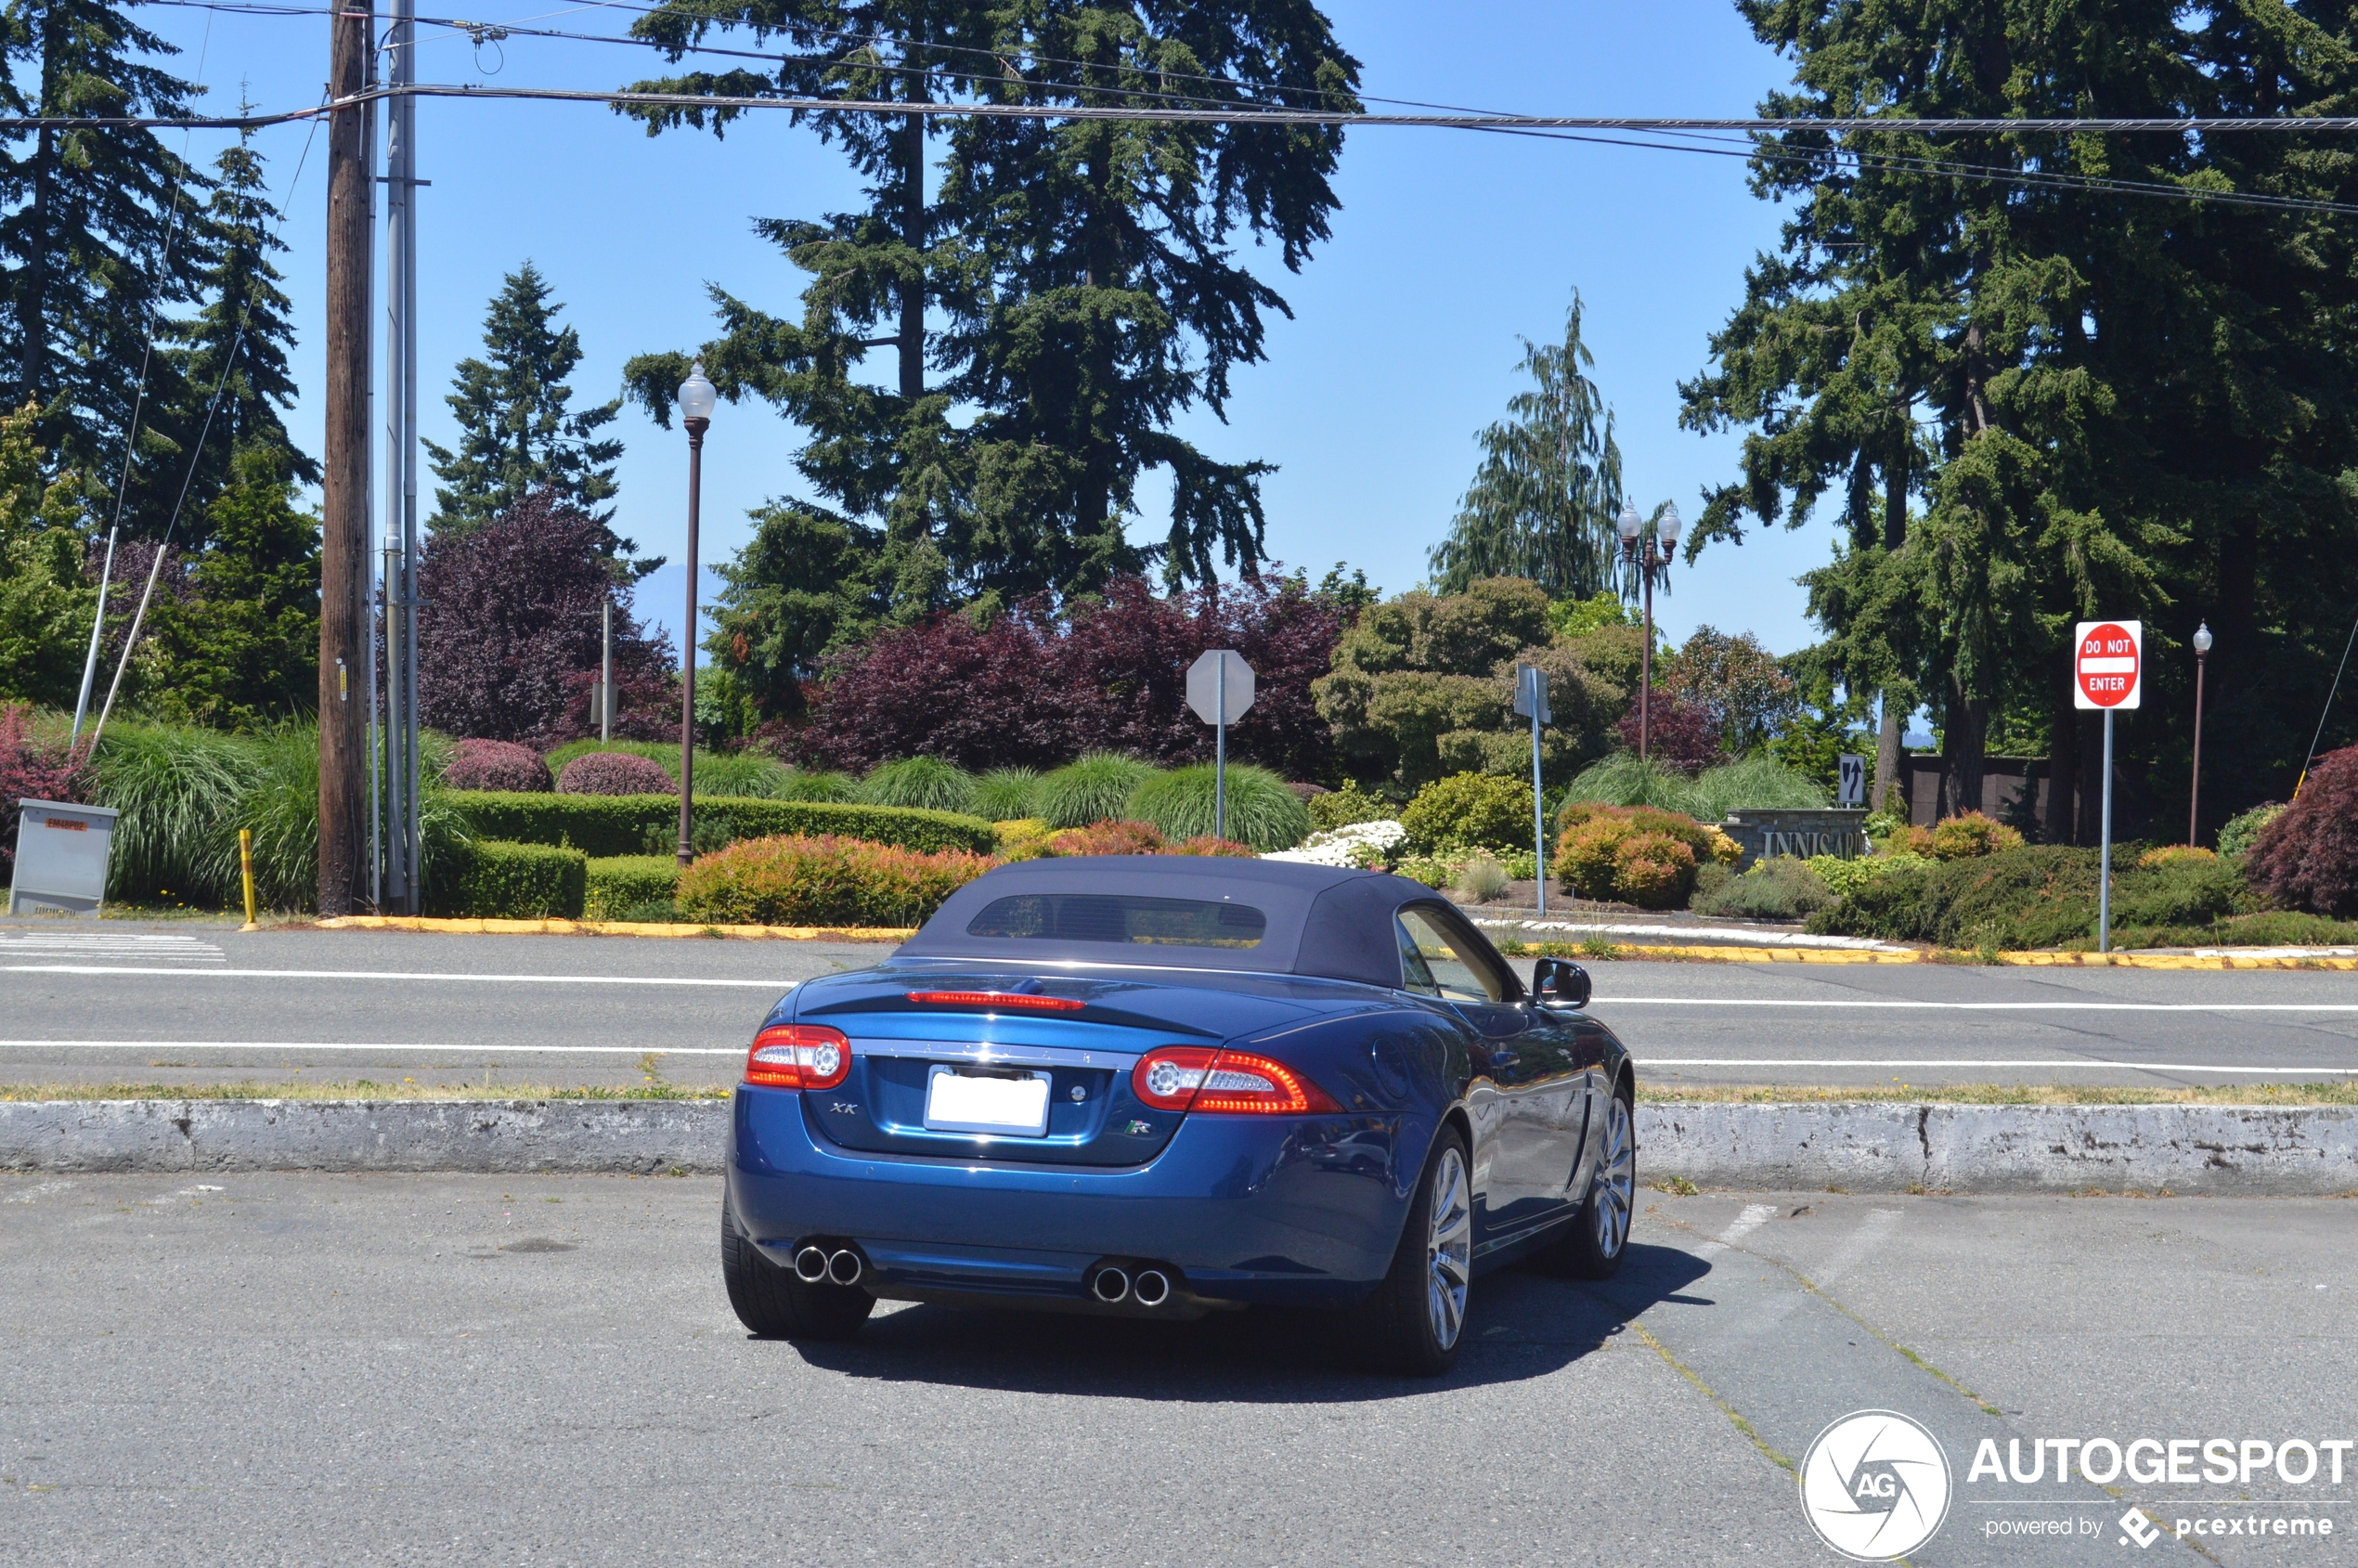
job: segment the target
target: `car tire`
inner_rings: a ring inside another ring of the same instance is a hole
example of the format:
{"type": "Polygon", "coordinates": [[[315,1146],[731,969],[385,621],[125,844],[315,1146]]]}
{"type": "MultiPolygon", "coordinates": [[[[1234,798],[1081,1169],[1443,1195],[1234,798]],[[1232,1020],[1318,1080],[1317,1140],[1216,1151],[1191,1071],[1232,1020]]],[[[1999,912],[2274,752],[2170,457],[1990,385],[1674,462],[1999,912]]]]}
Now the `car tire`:
{"type": "Polygon", "coordinates": [[[1612,1277],[1619,1269],[1627,1248],[1636,1190],[1633,1106],[1626,1089],[1617,1087],[1608,1103],[1601,1145],[1587,1196],[1567,1231],[1534,1257],[1546,1272],[1566,1277],[1597,1280],[1612,1277]]]}
{"type": "Polygon", "coordinates": [[[1453,1367],[1463,1342],[1471,1260],[1471,1169],[1463,1138],[1455,1128],[1445,1126],[1436,1137],[1418,1184],[1389,1274],[1368,1299],[1354,1310],[1354,1337],[1362,1362],[1373,1369],[1408,1377],[1437,1377],[1453,1367]]]}
{"type": "Polygon", "coordinates": [[[790,1270],[771,1262],[744,1235],[730,1203],[725,1199],[721,1218],[721,1257],[724,1280],[732,1307],[744,1326],[757,1337],[823,1341],[852,1338],[874,1309],[875,1298],[861,1288],[806,1284],[790,1270]]]}

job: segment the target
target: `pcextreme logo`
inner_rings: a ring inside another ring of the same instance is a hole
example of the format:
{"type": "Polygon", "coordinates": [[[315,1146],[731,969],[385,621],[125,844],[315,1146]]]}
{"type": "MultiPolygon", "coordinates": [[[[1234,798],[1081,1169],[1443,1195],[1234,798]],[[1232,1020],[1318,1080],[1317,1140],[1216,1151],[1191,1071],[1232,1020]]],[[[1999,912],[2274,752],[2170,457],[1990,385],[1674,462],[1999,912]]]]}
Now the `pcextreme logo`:
{"type": "Polygon", "coordinates": [[[1887,1410],[1854,1412],[1829,1424],[1809,1445],[1799,1470],[1799,1486],[1804,1511],[1813,1528],[1831,1549],[1858,1562],[1886,1562],[1914,1550],[1937,1533],[1949,1510],[1952,1477],[1944,1453],[1929,1431],[1911,1418],[1887,1410]]]}

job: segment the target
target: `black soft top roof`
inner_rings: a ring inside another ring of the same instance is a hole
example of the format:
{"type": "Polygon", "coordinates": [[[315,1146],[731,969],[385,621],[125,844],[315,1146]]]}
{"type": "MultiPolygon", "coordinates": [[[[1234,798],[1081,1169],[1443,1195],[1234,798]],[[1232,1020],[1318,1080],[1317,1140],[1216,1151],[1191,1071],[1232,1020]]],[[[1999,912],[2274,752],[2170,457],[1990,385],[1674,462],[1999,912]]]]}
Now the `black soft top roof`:
{"type": "Polygon", "coordinates": [[[1156,966],[1305,975],[1392,987],[1401,984],[1399,953],[1391,916],[1405,904],[1434,901],[1435,894],[1419,883],[1386,874],[1237,857],[1106,856],[1043,858],[998,867],[957,891],[899,952],[900,956],[923,958],[998,958],[1051,963],[1150,964],[1156,966]],[[1260,909],[1268,922],[1262,942],[1248,949],[978,937],[967,934],[976,916],[996,901],[1025,894],[1127,895],[1236,903],[1260,909]]]}

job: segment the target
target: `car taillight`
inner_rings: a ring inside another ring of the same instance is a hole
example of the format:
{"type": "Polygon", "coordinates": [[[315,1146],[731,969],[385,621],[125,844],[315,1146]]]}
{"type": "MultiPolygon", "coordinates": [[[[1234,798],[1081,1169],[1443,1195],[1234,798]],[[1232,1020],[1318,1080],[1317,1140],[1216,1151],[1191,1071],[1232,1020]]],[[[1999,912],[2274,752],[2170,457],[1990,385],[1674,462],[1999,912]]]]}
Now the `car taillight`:
{"type": "Polygon", "coordinates": [[[828,1089],[840,1084],[847,1077],[851,1058],[847,1037],[841,1031],[825,1026],[777,1025],[760,1030],[749,1050],[743,1082],[748,1084],[799,1089],[828,1089]]]}
{"type": "Polygon", "coordinates": [[[1187,1046],[1160,1047],[1142,1057],[1133,1069],[1133,1091],[1143,1103],[1159,1109],[1228,1114],[1302,1114],[1337,1111],[1341,1108],[1313,1082],[1282,1063],[1251,1053],[1187,1046]]]}
{"type": "Polygon", "coordinates": [[[1087,1004],[1081,999],[1018,992],[967,991],[932,991],[907,992],[909,1002],[921,1004],[970,1007],[990,1010],[1001,1009],[1067,1012],[1082,1010],[1087,1004]]]}

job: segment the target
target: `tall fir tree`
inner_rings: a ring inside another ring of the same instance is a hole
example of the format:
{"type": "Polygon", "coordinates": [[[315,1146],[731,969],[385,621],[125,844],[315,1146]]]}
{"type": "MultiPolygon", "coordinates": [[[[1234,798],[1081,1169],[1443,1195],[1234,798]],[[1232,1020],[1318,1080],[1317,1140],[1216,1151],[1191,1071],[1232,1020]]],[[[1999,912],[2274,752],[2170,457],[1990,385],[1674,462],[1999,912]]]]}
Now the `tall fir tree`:
{"type": "Polygon", "coordinates": [[[169,490],[149,503],[168,512],[183,482],[188,491],[178,537],[188,546],[202,546],[213,502],[235,483],[233,469],[248,452],[267,448],[281,452],[287,475],[305,485],[319,482],[320,466],[297,447],[284,424],[281,411],[294,407],[298,392],[288,365],[296,332],[273,254],[287,250],[278,234],[279,214],[269,199],[263,160],[247,136],[222,152],[215,162],[215,184],[193,237],[207,264],[201,284],[204,304],[198,316],[169,327],[182,406],[165,411],[171,428],[184,433],[191,447],[173,471],[149,473],[148,486],[169,490]]]}
{"type": "MultiPolygon", "coordinates": [[[[186,232],[188,210],[202,199],[205,178],[167,149],[154,130],[134,126],[84,126],[12,133],[0,149],[0,369],[12,407],[30,400],[40,408],[38,436],[55,471],[78,471],[90,490],[115,486],[143,378],[151,411],[181,406],[175,369],[167,356],[148,352],[161,312],[198,298],[202,255],[186,232]]],[[[0,44],[6,84],[0,94],[12,114],[59,117],[167,117],[186,114],[199,88],[151,62],[179,52],[108,0],[20,0],[7,8],[0,44]]],[[[186,438],[162,417],[143,424],[138,464],[172,465],[186,438]]],[[[125,518],[134,530],[160,531],[164,520],[149,506],[125,518]]]]}
{"type": "MultiPolygon", "coordinates": [[[[701,352],[723,395],[772,400],[813,435],[796,464],[819,497],[788,533],[855,547],[853,601],[881,583],[902,619],[971,598],[1085,591],[1115,573],[1160,564],[1169,581],[1209,580],[1224,564],[1252,573],[1262,559],[1261,463],[1220,461],[1170,430],[1188,407],[1224,408],[1233,368],[1262,356],[1264,312],[1286,308],[1280,296],[1236,263],[1229,246],[1241,236],[1269,241],[1290,269],[1326,235],[1340,133],[1160,123],[929,122],[915,114],[877,113],[820,122],[867,181],[865,211],[758,224],[810,278],[797,323],[716,291],[723,334],[701,352]],[[1170,477],[1173,524],[1166,538],[1139,548],[1125,537],[1147,469],[1170,477]],[[863,355],[879,346],[894,350],[889,385],[859,380],[863,355]]],[[[792,45],[776,73],[694,73],[647,85],[693,94],[1042,103],[1234,102],[1352,108],[1357,69],[1315,8],[1295,0],[1232,0],[1178,9],[1054,3],[999,8],[966,0],[757,0],[725,6],[667,5],[636,27],[678,55],[716,30],[738,27],[792,45]]],[[[664,420],[689,356],[656,353],[626,367],[633,393],[664,420]]],[[[651,132],[680,124],[724,129],[732,110],[647,110],[651,132]]],[[[774,648],[809,646],[817,622],[754,636],[740,623],[727,640],[774,648]]]]}
{"type": "Polygon", "coordinates": [[[1534,383],[1509,399],[1509,417],[1478,434],[1483,458],[1447,535],[1429,554],[1437,592],[1461,594],[1474,580],[1503,575],[1537,580],[1554,598],[1585,600],[1614,588],[1619,556],[1616,524],[1622,507],[1621,463],[1612,416],[1587,370],[1594,361],[1581,336],[1583,306],[1575,292],[1560,344],[1525,343],[1522,369],[1534,383]]]}
{"type": "Polygon", "coordinates": [[[188,533],[207,538],[204,549],[184,555],[188,596],[158,595],[141,652],[142,704],[162,716],[216,727],[249,730],[311,712],[317,706],[320,576],[320,519],[298,505],[298,476],[291,447],[266,435],[240,445],[224,469],[221,484],[188,533]]]}
{"type": "MultiPolygon", "coordinates": [[[[435,538],[462,536],[481,529],[536,490],[545,490],[599,523],[609,556],[631,553],[636,546],[611,534],[612,508],[599,509],[617,492],[613,468],[623,448],[619,440],[596,434],[618,414],[620,399],[577,411],[567,411],[572,392],[565,381],[583,357],[577,330],[554,324],[563,305],[551,303],[551,287],[528,259],[491,300],[485,321],[485,358],[461,361],[447,402],[461,430],[456,451],[426,441],[434,473],[443,483],[427,526],[435,538]]],[[[639,563],[641,574],[661,563],[639,563]]]]}

